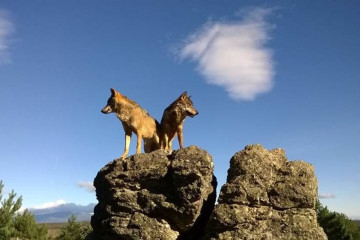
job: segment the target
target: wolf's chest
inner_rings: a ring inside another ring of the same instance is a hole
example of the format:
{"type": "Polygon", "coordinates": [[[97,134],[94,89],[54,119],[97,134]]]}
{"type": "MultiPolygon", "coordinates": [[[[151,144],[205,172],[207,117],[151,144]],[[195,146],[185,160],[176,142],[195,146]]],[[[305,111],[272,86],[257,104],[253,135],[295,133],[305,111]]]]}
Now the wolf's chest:
{"type": "Polygon", "coordinates": [[[128,124],[131,120],[131,116],[132,117],[129,113],[130,112],[125,111],[121,111],[121,112],[116,114],[118,119],[122,121],[123,122],[127,123],[128,121],[128,124]]]}
{"type": "Polygon", "coordinates": [[[184,116],[181,111],[177,111],[175,110],[170,112],[168,118],[168,122],[172,125],[176,125],[176,126],[183,122],[185,117],[184,116]]]}

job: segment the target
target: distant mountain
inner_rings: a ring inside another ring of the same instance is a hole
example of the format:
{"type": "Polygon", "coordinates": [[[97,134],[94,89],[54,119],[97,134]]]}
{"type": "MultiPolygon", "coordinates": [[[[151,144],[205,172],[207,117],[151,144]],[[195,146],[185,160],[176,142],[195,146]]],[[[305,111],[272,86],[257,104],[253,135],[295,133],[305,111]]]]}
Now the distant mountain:
{"type": "Polygon", "coordinates": [[[76,216],[78,221],[90,221],[90,219],[93,214],[94,208],[96,204],[92,203],[86,206],[78,205],[77,205],[73,203],[67,203],[69,204],[64,204],[54,207],[50,208],[38,209],[27,209],[34,214],[35,218],[38,223],[58,223],[67,222],[68,218],[72,215],[76,216]]]}

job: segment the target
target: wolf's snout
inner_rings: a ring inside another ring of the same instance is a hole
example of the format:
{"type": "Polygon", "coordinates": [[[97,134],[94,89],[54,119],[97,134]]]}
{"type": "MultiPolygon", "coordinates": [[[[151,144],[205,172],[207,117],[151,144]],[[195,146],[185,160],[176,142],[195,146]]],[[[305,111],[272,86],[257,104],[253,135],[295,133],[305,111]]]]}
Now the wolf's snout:
{"type": "Polygon", "coordinates": [[[188,116],[190,116],[192,118],[199,114],[199,112],[198,111],[194,112],[196,113],[188,112],[188,116]]]}
{"type": "Polygon", "coordinates": [[[111,112],[111,108],[109,106],[105,106],[101,111],[102,113],[107,114],[111,112]]]}

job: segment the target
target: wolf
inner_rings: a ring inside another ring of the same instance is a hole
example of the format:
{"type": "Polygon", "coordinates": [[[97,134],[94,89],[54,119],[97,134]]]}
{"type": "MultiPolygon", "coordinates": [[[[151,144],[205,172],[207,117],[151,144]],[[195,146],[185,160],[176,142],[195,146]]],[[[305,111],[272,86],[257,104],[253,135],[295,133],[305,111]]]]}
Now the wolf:
{"type": "Polygon", "coordinates": [[[115,90],[116,89],[110,88],[111,94],[108,100],[106,105],[101,111],[102,113],[107,114],[114,112],[122,123],[125,134],[125,146],[123,154],[122,153],[121,158],[124,158],[128,155],[131,137],[133,132],[137,135],[137,139],[136,154],[141,154],[141,148],[142,138],[144,141],[144,152],[147,153],[156,150],[160,148],[160,123],[151,116],[138,104],[115,90]]]}
{"type": "Polygon", "coordinates": [[[161,129],[160,145],[161,149],[165,149],[167,151],[172,151],[172,141],[177,133],[180,148],[183,148],[183,127],[185,119],[188,116],[193,117],[199,114],[199,113],[195,108],[191,100],[191,96],[188,96],[186,90],[171,104],[165,109],[160,123],[161,129]]]}

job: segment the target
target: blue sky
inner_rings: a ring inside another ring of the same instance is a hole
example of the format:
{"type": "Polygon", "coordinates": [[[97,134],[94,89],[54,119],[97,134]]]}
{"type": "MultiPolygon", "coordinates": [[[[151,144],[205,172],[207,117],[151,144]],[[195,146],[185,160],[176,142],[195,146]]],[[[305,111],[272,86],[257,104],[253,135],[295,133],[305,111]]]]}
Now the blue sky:
{"type": "MultiPolygon", "coordinates": [[[[200,114],[194,118],[186,120],[184,128],[184,146],[197,145],[206,150],[213,156],[219,187],[225,182],[231,156],[249,144],[259,143],[270,149],[280,147],[285,148],[289,160],[304,160],[313,164],[318,178],[321,201],[332,210],[345,213],[353,218],[360,218],[360,164],[358,150],[360,143],[360,46],[360,28],[359,1],[177,1],[84,1],[1,0],[0,5],[0,99],[1,106],[0,127],[0,176],[7,191],[13,189],[22,196],[24,207],[50,206],[67,202],[81,204],[96,202],[95,193],[87,190],[98,170],[110,161],[121,155],[124,145],[124,134],[119,120],[113,115],[103,115],[100,111],[107,101],[112,87],[137,102],[159,121],[164,109],[185,90],[191,95],[195,106],[200,114]]],[[[129,153],[134,154],[136,142],[133,136],[129,153]]]]}

